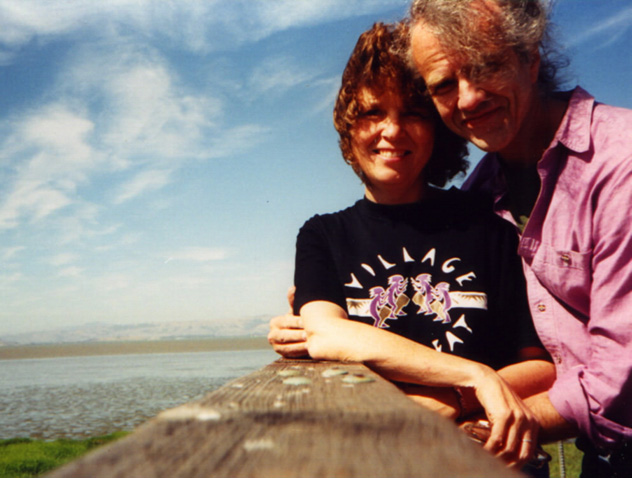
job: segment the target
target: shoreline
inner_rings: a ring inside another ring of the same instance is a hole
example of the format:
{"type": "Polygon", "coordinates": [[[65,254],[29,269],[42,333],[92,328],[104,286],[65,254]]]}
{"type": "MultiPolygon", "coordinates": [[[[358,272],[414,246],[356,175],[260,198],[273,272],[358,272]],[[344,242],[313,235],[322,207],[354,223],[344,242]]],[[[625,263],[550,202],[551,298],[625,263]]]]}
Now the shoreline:
{"type": "Polygon", "coordinates": [[[270,347],[266,337],[221,337],[174,340],[96,342],[52,344],[14,345],[0,346],[0,360],[54,358],[80,356],[121,355],[138,354],[175,353],[265,349],[270,347]]]}

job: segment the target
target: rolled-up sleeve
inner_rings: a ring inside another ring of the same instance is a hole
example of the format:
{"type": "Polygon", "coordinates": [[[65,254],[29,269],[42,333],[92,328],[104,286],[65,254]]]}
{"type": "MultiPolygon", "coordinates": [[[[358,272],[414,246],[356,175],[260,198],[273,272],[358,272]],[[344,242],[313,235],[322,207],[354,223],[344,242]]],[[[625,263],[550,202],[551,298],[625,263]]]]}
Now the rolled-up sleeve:
{"type": "MultiPolygon", "coordinates": [[[[589,316],[586,321],[586,339],[585,350],[569,351],[583,354],[581,363],[561,373],[550,393],[551,401],[561,414],[577,424],[596,444],[604,446],[610,445],[621,437],[632,437],[632,225],[629,220],[632,209],[632,167],[626,166],[614,169],[593,186],[592,190],[600,193],[593,196],[592,233],[593,246],[589,264],[591,271],[591,282],[586,284],[589,288],[589,316]]],[[[566,294],[574,294],[571,287],[566,294]]],[[[578,296],[582,295],[582,290],[576,290],[578,296]]]]}

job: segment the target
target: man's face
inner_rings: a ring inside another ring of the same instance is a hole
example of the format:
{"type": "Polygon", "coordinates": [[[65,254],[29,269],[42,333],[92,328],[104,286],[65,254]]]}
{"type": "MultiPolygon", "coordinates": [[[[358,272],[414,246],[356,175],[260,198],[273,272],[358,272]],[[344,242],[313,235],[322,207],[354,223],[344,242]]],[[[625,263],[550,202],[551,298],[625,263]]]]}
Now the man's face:
{"type": "Polygon", "coordinates": [[[509,51],[504,57],[504,62],[494,65],[486,65],[478,69],[478,76],[472,76],[473,68],[465,62],[457,60],[444,50],[439,41],[421,22],[414,26],[411,32],[411,51],[414,64],[428,86],[428,90],[439,113],[446,125],[456,133],[472,142],[482,150],[490,152],[502,152],[519,143],[522,134],[529,134],[523,127],[534,102],[539,64],[539,58],[536,53],[532,62],[526,63],[520,60],[515,52],[509,51]]]}

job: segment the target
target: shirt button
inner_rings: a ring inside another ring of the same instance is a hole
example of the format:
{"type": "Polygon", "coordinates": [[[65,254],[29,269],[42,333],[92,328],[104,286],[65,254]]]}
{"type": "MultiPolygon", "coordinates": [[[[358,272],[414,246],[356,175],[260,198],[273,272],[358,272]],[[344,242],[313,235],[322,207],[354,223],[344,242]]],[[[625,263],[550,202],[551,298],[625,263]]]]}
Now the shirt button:
{"type": "Polygon", "coordinates": [[[572,262],[571,259],[570,255],[567,253],[563,253],[560,255],[560,259],[563,265],[568,266],[570,266],[572,262]]]}
{"type": "Polygon", "coordinates": [[[537,307],[538,311],[541,312],[545,312],[546,310],[546,305],[544,304],[539,304],[537,307]]]}

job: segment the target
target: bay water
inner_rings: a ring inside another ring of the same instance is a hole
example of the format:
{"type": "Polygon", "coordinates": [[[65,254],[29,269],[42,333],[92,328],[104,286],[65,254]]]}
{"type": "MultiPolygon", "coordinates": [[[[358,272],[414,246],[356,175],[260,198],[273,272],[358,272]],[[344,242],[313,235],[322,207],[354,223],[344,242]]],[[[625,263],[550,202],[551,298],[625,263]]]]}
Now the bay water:
{"type": "Polygon", "coordinates": [[[97,356],[66,357],[34,359],[0,360],[0,439],[23,437],[38,439],[79,438],[108,434],[120,430],[131,430],[163,410],[200,398],[231,380],[256,370],[276,360],[278,356],[270,349],[249,350],[97,356]]]}

